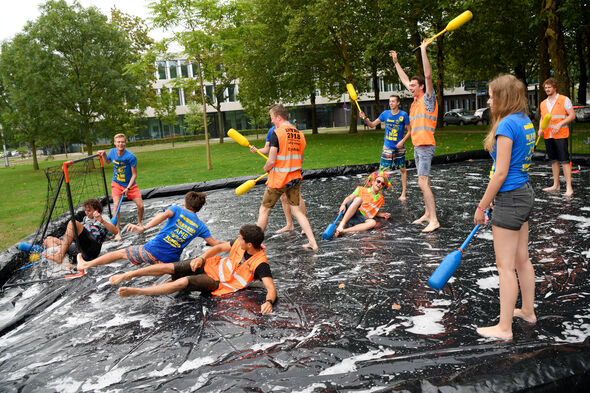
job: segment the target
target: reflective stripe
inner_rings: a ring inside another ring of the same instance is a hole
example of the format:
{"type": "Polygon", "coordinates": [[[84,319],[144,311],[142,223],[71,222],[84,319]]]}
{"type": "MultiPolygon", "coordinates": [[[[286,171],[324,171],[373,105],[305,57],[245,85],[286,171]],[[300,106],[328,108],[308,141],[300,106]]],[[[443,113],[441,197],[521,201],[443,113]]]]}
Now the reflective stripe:
{"type": "Polygon", "coordinates": [[[564,119],[568,117],[568,115],[552,115],[552,119],[564,119]]]}
{"type": "Polygon", "coordinates": [[[419,126],[415,128],[414,128],[410,131],[415,132],[416,132],[424,130],[432,132],[435,132],[435,128],[426,126],[419,126]]]}
{"type": "Polygon", "coordinates": [[[235,292],[239,289],[237,289],[224,282],[220,282],[220,284],[221,284],[232,290],[234,292],[235,292]]]}
{"type": "Polygon", "coordinates": [[[276,158],[277,162],[279,160],[300,159],[299,160],[302,158],[301,155],[287,155],[285,156],[277,156],[276,158]]]}
{"type": "Polygon", "coordinates": [[[427,120],[437,121],[437,116],[433,116],[426,113],[421,113],[423,114],[420,114],[410,117],[410,121],[412,121],[420,118],[424,118],[429,119],[427,120]]]}
{"type": "MultiPolygon", "coordinates": [[[[225,280],[223,269],[223,264],[225,259],[224,259],[219,262],[218,269],[219,280],[220,282],[224,282],[225,280]]],[[[231,267],[230,270],[231,272],[231,267]]]]}
{"type": "Polygon", "coordinates": [[[293,172],[299,170],[301,170],[301,167],[282,168],[280,168],[272,167],[274,168],[270,169],[275,172],[283,172],[281,173],[289,172],[293,172]]]}
{"type": "Polygon", "coordinates": [[[246,287],[248,284],[248,282],[243,278],[235,272],[232,273],[233,277],[238,280],[243,287],[246,287]]]}

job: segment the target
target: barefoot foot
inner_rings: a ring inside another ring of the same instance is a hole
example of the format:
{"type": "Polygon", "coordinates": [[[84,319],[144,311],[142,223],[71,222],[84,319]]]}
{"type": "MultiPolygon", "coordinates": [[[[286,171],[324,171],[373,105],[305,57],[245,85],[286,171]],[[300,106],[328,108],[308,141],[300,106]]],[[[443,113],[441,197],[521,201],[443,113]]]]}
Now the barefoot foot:
{"type": "Polygon", "coordinates": [[[402,194],[398,199],[398,200],[403,201],[405,201],[407,199],[406,194],[402,194]]]}
{"type": "Polygon", "coordinates": [[[497,325],[494,326],[478,328],[476,330],[478,334],[484,337],[495,338],[506,340],[512,340],[513,336],[511,330],[507,331],[502,329],[497,325]]]}
{"type": "Polygon", "coordinates": [[[425,233],[427,233],[432,232],[440,227],[440,225],[438,221],[434,221],[436,222],[431,222],[420,232],[425,233]]]}
{"type": "Polygon", "coordinates": [[[416,224],[427,223],[429,220],[427,215],[423,215],[422,217],[418,219],[413,221],[413,224],[416,224]]]}
{"type": "Polygon", "coordinates": [[[84,269],[88,268],[88,262],[86,262],[83,258],[81,253],[80,252],[77,256],[77,266],[76,266],[78,271],[84,270],[84,269]]]}
{"type": "Polygon", "coordinates": [[[573,193],[573,188],[571,189],[567,189],[565,195],[565,197],[569,197],[568,198],[573,196],[574,192],[573,193]]]}
{"type": "Polygon", "coordinates": [[[514,309],[514,314],[513,312],[514,317],[518,317],[531,324],[535,324],[537,320],[536,316],[534,312],[530,313],[525,313],[520,309],[514,309]]]}
{"type": "Polygon", "coordinates": [[[316,251],[320,248],[316,245],[318,244],[312,245],[311,243],[307,243],[303,245],[303,248],[310,249],[314,251],[316,251]]]}
{"type": "Polygon", "coordinates": [[[126,273],[121,273],[123,274],[118,274],[114,275],[109,278],[109,283],[112,285],[117,285],[121,283],[123,281],[127,281],[131,280],[127,277],[126,278],[126,273]]]}
{"type": "Polygon", "coordinates": [[[293,231],[295,229],[293,225],[286,225],[286,226],[276,231],[276,233],[281,233],[289,231],[293,231]]]}
{"type": "Polygon", "coordinates": [[[50,254],[42,253],[43,256],[49,260],[50,260],[58,264],[62,264],[64,257],[59,253],[50,254]]]}
{"type": "Polygon", "coordinates": [[[543,188],[543,191],[548,192],[559,191],[560,187],[559,185],[554,185],[550,187],[543,188]]]}

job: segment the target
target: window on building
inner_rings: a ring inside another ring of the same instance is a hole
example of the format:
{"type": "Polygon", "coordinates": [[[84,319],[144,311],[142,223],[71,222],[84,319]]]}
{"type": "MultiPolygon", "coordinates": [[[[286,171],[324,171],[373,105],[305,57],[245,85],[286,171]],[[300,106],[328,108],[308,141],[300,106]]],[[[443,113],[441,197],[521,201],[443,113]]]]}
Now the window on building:
{"type": "Polygon", "coordinates": [[[215,103],[216,101],[216,100],[213,93],[213,86],[209,85],[207,86],[205,86],[205,91],[207,96],[208,96],[212,103],[215,103]]]}
{"type": "Polygon", "coordinates": [[[161,81],[162,80],[166,79],[166,62],[164,61],[159,61],[160,62],[157,62],[158,73],[158,77],[161,81]]]}
{"type": "Polygon", "coordinates": [[[181,60],[179,61],[181,72],[181,77],[186,78],[188,78],[189,77],[188,72],[188,66],[186,62],[186,60],[181,60]]]}
{"type": "Polygon", "coordinates": [[[230,85],[228,88],[228,96],[229,102],[234,102],[236,101],[235,92],[235,85],[230,85]]]}
{"type": "Polygon", "coordinates": [[[177,61],[168,61],[169,69],[170,79],[173,79],[178,77],[177,68],[177,61]]]}
{"type": "Polygon", "coordinates": [[[173,88],[171,92],[172,93],[172,97],[174,100],[175,105],[177,106],[181,105],[182,100],[181,91],[181,90],[177,88],[173,88]]]}

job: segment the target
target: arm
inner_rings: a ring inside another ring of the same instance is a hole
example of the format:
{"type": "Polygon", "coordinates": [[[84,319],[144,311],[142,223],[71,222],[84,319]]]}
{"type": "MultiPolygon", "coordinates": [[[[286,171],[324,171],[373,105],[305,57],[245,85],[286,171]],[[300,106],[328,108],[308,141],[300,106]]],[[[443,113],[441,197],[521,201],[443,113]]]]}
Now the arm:
{"type": "Polygon", "coordinates": [[[174,213],[169,209],[161,213],[158,213],[148,224],[142,227],[130,223],[125,226],[124,231],[127,232],[132,231],[141,234],[146,230],[150,228],[154,227],[158,225],[165,220],[174,216],[174,213]]]}
{"type": "Polygon", "coordinates": [[[377,217],[381,217],[387,219],[389,219],[391,215],[390,213],[378,211],[376,214],[377,217]]]}
{"type": "Polygon", "coordinates": [[[111,234],[115,235],[118,233],[118,229],[111,222],[107,221],[104,220],[102,216],[98,211],[94,211],[94,218],[98,221],[105,226],[105,227],[111,234]]]}
{"type": "Polygon", "coordinates": [[[377,125],[381,123],[381,120],[378,118],[373,121],[370,121],[362,111],[361,113],[361,118],[363,118],[365,122],[369,127],[373,128],[377,126],[377,125]]]}
{"type": "Polygon", "coordinates": [[[124,195],[127,197],[127,193],[129,190],[129,189],[134,183],[137,177],[137,167],[133,167],[131,168],[132,174],[131,178],[129,181],[128,185],[124,191],[123,194],[124,195]]]}
{"type": "Polygon", "coordinates": [[[409,86],[410,82],[409,78],[401,66],[398,61],[397,54],[395,51],[391,50],[390,52],[390,56],[391,56],[399,78],[403,85],[409,90],[409,86]]]}
{"type": "Polygon", "coordinates": [[[277,297],[276,287],[275,286],[272,277],[263,277],[262,280],[267,292],[266,297],[266,301],[261,306],[261,313],[264,314],[272,313],[273,309],[273,303],[276,301],[277,297]]]}
{"type": "Polygon", "coordinates": [[[211,236],[204,239],[209,246],[213,247],[220,244],[225,243],[225,242],[214,239],[212,236],[211,236]]]}
{"type": "Polygon", "coordinates": [[[426,52],[426,49],[430,43],[424,41],[421,46],[421,51],[424,73],[426,93],[428,97],[431,97],[434,91],[431,66],[426,52]]]}
{"type": "Polygon", "coordinates": [[[264,167],[264,172],[269,172],[274,166],[275,165],[278,151],[278,148],[274,147],[270,147],[269,156],[269,157],[264,167]]]}
{"type": "Polygon", "coordinates": [[[342,211],[342,212],[346,210],[346,205],[349,201],[353,200],[356,196],[357,195],[351,194],[345,198],[342,203],[340,207],[339,212],[342,211]]]}
{"type": "Polygon", "coordinates": [[[513,140],[505,136],[501,135],[497,137],[497,146],[496,165],[494,173],[487,187],[485,192],[476,209],[474,217],[474,224],[481,225],[485,223],[485,216],[484,212],[491,204],[494,198],[503,184],[507,176],[510,163],[513,140]]]}
{"type": "Polygon", "coordinates": [[[231,250],[231,246],[229,242],[220,242],[220,243],[210,248],[204,252],[199,256],[192,260],[191,259],[190,265],[192,270],[195,271],[205,263],[207,258],[209,258],[223,252],[228,252],[231,250]]]}
{"type": "Polygon", "coordinates": [[[96,153],[102,156],[104,161],[107,163],[111,163],[111,161],[107,158],[107,154],[103,151],[105,150],[100,150],[96,153]]]}
{"type": "Polygon", "coordinates": [[[571,109],[566,109],[568,116],[567,118],[558,123],[553,126],[553,130],[551,131],[552,135],[558,132],[560,128],[561,128],[569,124],[573,121],[575,120],[575,112],[573,108],[569,108],[571,109]]]}
{"type": "Polygon", "coordinates": [[[403,139],[399,142],[397,143],[396,148],[398,148],[398,149],[403,147],[407,139],[410,137],[411,133],[411,127],[409,124],[405,126],[406,132],[403,139]]]}
{"type": "Polygon", "coordinates": [[[264,148],[260,149],[259,149],[252,145],[249,150],[253,153],[255,153],[259,152],[266,155],[267,154],[269,153],[270,147],[270,143],[268,142],[266,142],[264,148]]]}

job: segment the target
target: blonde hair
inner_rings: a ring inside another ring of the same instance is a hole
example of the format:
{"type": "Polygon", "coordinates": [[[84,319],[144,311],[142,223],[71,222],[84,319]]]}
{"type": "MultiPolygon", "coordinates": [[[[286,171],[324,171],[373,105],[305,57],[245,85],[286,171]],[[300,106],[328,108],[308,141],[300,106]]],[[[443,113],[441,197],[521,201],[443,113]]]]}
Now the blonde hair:
{"type": "Polygon", "coordinates": [[[511,114],[521,112],[528,113],[528,101],[526,95],[524,83],[512,75],[507,74],[498,76],[489,83],[489,89],[493,97],[493,103],[491,107],[491,128],[484,141],[484,148],[489,151],[493,151],[495,142],[495,136],[498,124],[505,117],[511,114]]]}
{"type": "Polygon", "coordinates": [[[118,133],[120,134],[116,134],[113,139],[114,140],[118,139],[119,138],[124,138],[126,141],[126,135],[122,133],[118,133]]]}

